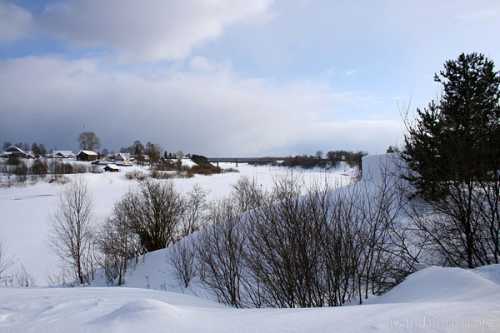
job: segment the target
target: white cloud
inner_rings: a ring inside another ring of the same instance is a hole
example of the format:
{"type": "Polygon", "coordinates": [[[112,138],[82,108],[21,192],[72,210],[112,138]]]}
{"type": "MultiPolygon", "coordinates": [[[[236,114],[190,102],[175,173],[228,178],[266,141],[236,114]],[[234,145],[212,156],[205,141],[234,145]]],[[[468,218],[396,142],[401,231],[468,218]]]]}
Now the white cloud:
{"type": "MultiPolygon", "coordinates": [[[[245,79],[227,69],[207,71],[169,71],[164,74],[156,73],[154,77],[138,74],[104,71],[95,60],[80,60],[72,61],[48,57],[43,58],[33,57],[0,62],[0,99],[2,103],[0,130],[3,136],[0,140],[38,140],[62,148],[74,145],[77,133],[85,128],[95,130],[101,137],[106,146],[116,148],[138,138],[159,143],[167,149],[180,149],[212,155],[248,155],[276,152],[293,151],[294,147],[307,145],[323,149],[331,147],[379,151],[399,137],[400,129],[396,121],[380,119],[341,122],[335,119],[336,112],[358,103],[367,104],[366,97],[359,98],[355,93],[335,93],[327,85],[300,82],[281,84],[262,79],[245,79]]],[[[205,63],[212,68],[219,67],[205,63]]]]}
{"type": "Polygon", "coordinates": [[[10,3],[5,2],[0,0],[0,41],[10,41],[18,39],[25,36],[30,32],[32,25],[32,17],[30,13],[22,8],[10,3]]]}
{"type": "Polygon", "coordinates": [[[489,8],[474,10],[470,10],[456,15],[457,20],[469,23],[477,22],[481,22],[498,19],[500,11],[499,12],[500,7],[497,3],[497,8],[489,8]]]}
{"type": "Polygon", "coordinates": [[[261,18],[268,15],[272,0],[149,0],[145,1],[129,0],[76,0],[69,2],[62,2],[49,6],[39,18],[40,25],[49,32],[74,44],[85,47],[110,48],[116,50],[127,60],[142,60],[153,61],[165,59],[173,60],[187,57],[193,48],[219,36],[229,24],[261,18]]]}

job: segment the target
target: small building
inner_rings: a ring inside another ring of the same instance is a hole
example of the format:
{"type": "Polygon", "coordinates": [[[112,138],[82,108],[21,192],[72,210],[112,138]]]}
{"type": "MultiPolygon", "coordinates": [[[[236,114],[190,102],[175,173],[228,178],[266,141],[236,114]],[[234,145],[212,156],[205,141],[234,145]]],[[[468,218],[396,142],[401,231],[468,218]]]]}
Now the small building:
{"type": "Polygon", "coordinates": [[[81,150],[76,156],[78,161],[94,161],[98,159],[98,153],[88,150],[81,150]]]}
{"type": "Polygon", "coordinates": [[[5,152],[0,156],[5,157],[9,157],[26,158],[26,159],[30,158],[34,158],[34,156],[29,152],[27,152],[16,146],[13,145],[9,147],[5,150],[5,152]]]}
{"type": "Polygon", "coordinates": [[[111,164],[107,164],[104,168],[104,171],[109,172],[119,172],[120,170],[117,165],[113,164],[109,163],[111,164]]]}
{"type": "Polygon", "coordinates": [[[130,154],[128,153],[118,153],[114,155],[113,158],[116,161],[125,162],[130,161],[130,154]]]}
{"type": "Polygon", "coordinates": [[[71,151],[67,150],[60,150],[56,151],[53,151],[52,156],[54,158],[75,158],[75,154],[71,151]]]}

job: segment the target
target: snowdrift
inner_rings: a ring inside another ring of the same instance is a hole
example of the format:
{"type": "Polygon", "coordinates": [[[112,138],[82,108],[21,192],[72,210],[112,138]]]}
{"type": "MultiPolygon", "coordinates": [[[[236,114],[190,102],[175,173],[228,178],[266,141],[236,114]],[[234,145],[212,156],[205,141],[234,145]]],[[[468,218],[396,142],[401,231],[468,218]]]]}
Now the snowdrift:
{"type": "Polygon", "coordinates": [[[373,304],[338,308],[294,309],[250,309],[240,310],[225,308],[219,305],[196,297],[167,292],[129,288],[6,289],[0,289],[0,332],[158,332],[364,332],[500,332],[500,286],[497,279],[500,274],[500,264],[472,270],[453,268],[430,267],[412,275],[386,295],[377,299],[373,304]]]}
{"type": "MultiPolygon", "coordinates": [[[[403,283],[395,287],[384,295],[376,299],[376,303],[424,302],[455,301],[471,301],[479,299],[484,301],[488,300],[492,297],[498,297],[498,281],[488,279],[481,271],[471,270],[466,270],[458,268],[442,267],[432,266],[417,272],[407,277],[403,283]]],[[[483,268],[484,270],[497,275],[500,271],[499,265],[487,266],[483,268]]]]}

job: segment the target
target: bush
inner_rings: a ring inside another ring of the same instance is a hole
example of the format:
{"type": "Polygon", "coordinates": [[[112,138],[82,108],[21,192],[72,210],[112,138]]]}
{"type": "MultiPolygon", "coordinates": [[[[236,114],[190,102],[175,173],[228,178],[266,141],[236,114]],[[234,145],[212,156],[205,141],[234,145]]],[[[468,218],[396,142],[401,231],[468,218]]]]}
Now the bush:
{"type": "Polygon", "coordinates": [[[31,173],[35,175],[44,176],[48,173],[48,166],[46,162],[42,160],[38,159],[36,159],[31,167],[31,173]]]}
{"type": "Polygon", "coordinates": [[[177,169],[177,165],[172,160],[168,159],[161,159],[159,162],[154,165],[154,170],[161,171],[176,171],[177,169]]]}
{"type": "Polygon", "coordinates": [[[191,281],[196,276],[195,257],[195,249],[193,245],[188,241],[181,241],[172,246],[171,249],[170,261],[175,270],[178,281],[182,284],[184,288],[188,288],[191,281]]]}
{"type": "Polygon", "coordinates": [[[244,181],[236,187],[233,198],[220,203],[212,209],[208,220],[212,223],[200,231],[197,254],[201,281],[215,293],[220,301],[235,306],[306,307],[339,306],[357,301],[361,304],[369,295],[382,293],[401,281],[408,274],[415,270],[419,257],[412,252],[396,219],[405,200],[396,183],[385,179],[377,189],[369,188],[363,183],[332,192],[327,185],[310,187],[304,190],[304,184],[293,178],[286,178],[276,182],[273,191],[267,195],[256,193],[254,200],[255,187],[244,181]],[[240,214],[242,210],[250,209],[244,214],[240,214]],[[237,202],[242,201],[249,203],[242,205],[237,202]]]}
{"type": "Polygon", "coordinates": [[[219,301],[236,307],[240,307],[244,304],[241,295],[243,274],[244,240],[243,233],[238,229],[239,219],[239,215],[235,206],[228,199],[212,206],[209,216],[209,220],[211,224],[203,229],[201,233],[197,249],[197,257],[199,262],[200,276],[202,283],[214,291],[219,301]]]}
{"type": "Polygon", "coordinates": [[[49,166],[49,170],[54,174],[73,174],[86,173],[89,171],[89,167],[87,165],[79,164],[68,163],[60,161],[56,160],[58,159],[54,159],[50,162],[49,166]]]}
{"type": "Polygon", "coordinates": [[[20,159],[16,156],[12,155],[10,155],[7,160],[6,163],[8,165],[16,166],[20,164],[21,163],[20,159]]]}
{"type": "Polygon", "coordinates": [[[172,178],[172,175],[167,171],[162,171],[154,169],[150,174],[151,178],[158,179],[168,179],[172,178]]]}
{"type": "Polygon", "coordinates": [[[175,190],[172,183],[166,182],[143,181],[138,191],[134,192],[129,192],[121,202],[121,206],[126,217],[128,225],[131,231],[139,237],[141,245],[146,251],[153,251],[164,248],[174,241],[184,212],[184,202],[182,197],[175,190]]]}
{"type": "Polygon", "coordinates": [[[127,210],[123,203],[119,202],[114,207],[112,216],[103,225],[99,234],[98,244],[100,249],[104,256],[102,265],[108,282],[121,285],[125,282],[124,278],[128,267],[129,260],[140,255],[144,252],[137,235],[133,233],[127,222],[127,210]]]}
{"type": "Polygon", "coordinates": [[[28,172],[28,168],[24,162],[21,161],[15,166],[14,171],[15,176],[16,174],[16,179],[18,182],[22,182],[24,183],[27,179],[28,172]]]}
{"type": "Polygon", "coordinates": [[[136,171],[131,171],[126,173],[125,176],[127,179],[132,180],[142,181],[146,180],[147,176],[144,172],[135,170],[136,171]]]}
{"type": "Polygon", "coordinates": [[[204,175],[209,175],[222,173],[222,169],[219,167],[214,166],[210,164],[206,164],[208,165],[196,165],[192,167],[188,170],[188,175],[193,175],[197,174],[204,175]]]}

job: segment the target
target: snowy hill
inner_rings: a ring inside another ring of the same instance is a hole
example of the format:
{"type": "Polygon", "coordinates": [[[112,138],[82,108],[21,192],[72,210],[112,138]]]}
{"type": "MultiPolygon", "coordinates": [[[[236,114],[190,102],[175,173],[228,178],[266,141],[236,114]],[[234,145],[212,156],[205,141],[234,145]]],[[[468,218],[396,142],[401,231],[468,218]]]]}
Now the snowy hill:
{"type": "MultiPolygon", "coordinates": [[[[49,245],[49,231],[53,216],[58,204],[59,196],[64,189],[63,185],[41,181],[35,184],[24,186],[15,186],[8,188],[0,188],[0,211],[2,215],[0,226],[0,240],[6,251],[16,260],[15,271],[23,265],[39,287],[47,285],[49,276],[53,275],[59,271],[59,264],[54,252],[49,245]]],[[[191,178],[181,178],[171,180],[179,192],[186,193],[192,190],[193,186],[197,185],[207,192],[209,200],[217,200],[226,196],[231,192],[233,186],[242,176],[256,181],[264,189],[269,189],[272,185],[275,178],[284,177],[290,173],[290,169],[281,167],[257,166],[257,167],[242,163],[236,166],[232,163],[220,163],[221,168],[233,168],[240,172],[219,174],[210,176],[198,175],[191,178]]],[[[68,175],[68,179],[83,178],[87,184],[92,195],[94,204],[94,221],[96,225],[102,224],[111,214],[114,204],[120,200],[124,194],[138,186],[136,181],[127,180],[125,173],[131,170],[149,171],[145,168],[135,166],[115,173],[68,175]]],[[[342,175],[343,170],[299,170],[294,170],[295,175],[302,176],[307,183],[328,179],[331,183],[349,182],[349,176],[342,175]]],[[[191,160],[182,160],[187,165],[192,165],[191,160]]]]}
{"type": "MultiPolygon", "coordinates": [[[[124,287],[143,288],[186,293],[196,295],[202,295],[216,302],[216,298],[213,295],[209,294],[206,288],[202,285],[196,276],[187,289],[182,284],[176,277],[175,269],[171,264],[172,248],[167,248],[145,254],[136,261],[132,259],[130,267],[127,271],[124,280],[124,287]]],[[[380,155],[371,155],[363,158],[363,175],[361,181],[350,185],[342,186],[335,188],[331,194],[331,200],[336,200],[335,193],[339,193],[345,191],[350,191],[352,186],[362,188],[360,192],[367,191],[372,195],[376,195],[377,185],[381,182],[384,175],[388,175],[399,181],[399,177],[402,163],[396,154],[382,154],[380,155]]],[[[92,282],[92,286],[99,287],[108,286],[103,270],[98,270],[96,274],[96,279],[92,282]]],[[[181,240],[180,242],[192,242],[192,237],[197,238],[196,234],[181,240]]],[[[337,181],[333,178],[333,182],[337,181]]]]}
{"type": "Polygon", "coordinates": [[[389,332],[500,332],[500,287],[498,279],[500,272],[500,264],[471,270],[431,267],[409,276],[403,283],[384,296],[377,299],[370,305],[350,306],[334,308],[299,309],[246,309],[240,310],[224,307],[196,297],[167,292],[128,288],[10,289],[0,289],[0,332],[197,332],[389,332]]]}
{"type": "MultiPolygon", "coordinates": [[[[173,248],[167,248],[146,254],[130,267],[125,277],[125,287],[107,287],[106,279],[100,270],[91,288],[64,288],[0,289],[0,332],[162,332],[382,332],[500,332],[500,265],[492,265],[470,270],[457,268],[429,267],[410,275],[400,284],[382,296],[369,298],[367,304],[330,308],[286,309],[237,309],[226,307],[215,302],[215,298],[195,279],[186,290],[177,279],[170,258],[173,248]]],[[[374,184],[382,177],[381,169],[396,174],[398,160],[386,155],[366,157],[363,161],[363,181],[351,186],[361,186],[367,182],[374,184]]],[[[109,184],[120,185],[125,188],[131,185],[122,179],[110,178],[109,184]]],[[[191,241],[198,236],[194,234],[182,241],[191,241]]],[[[347,186],[336,190],[345,192],[347,186]]]]}

